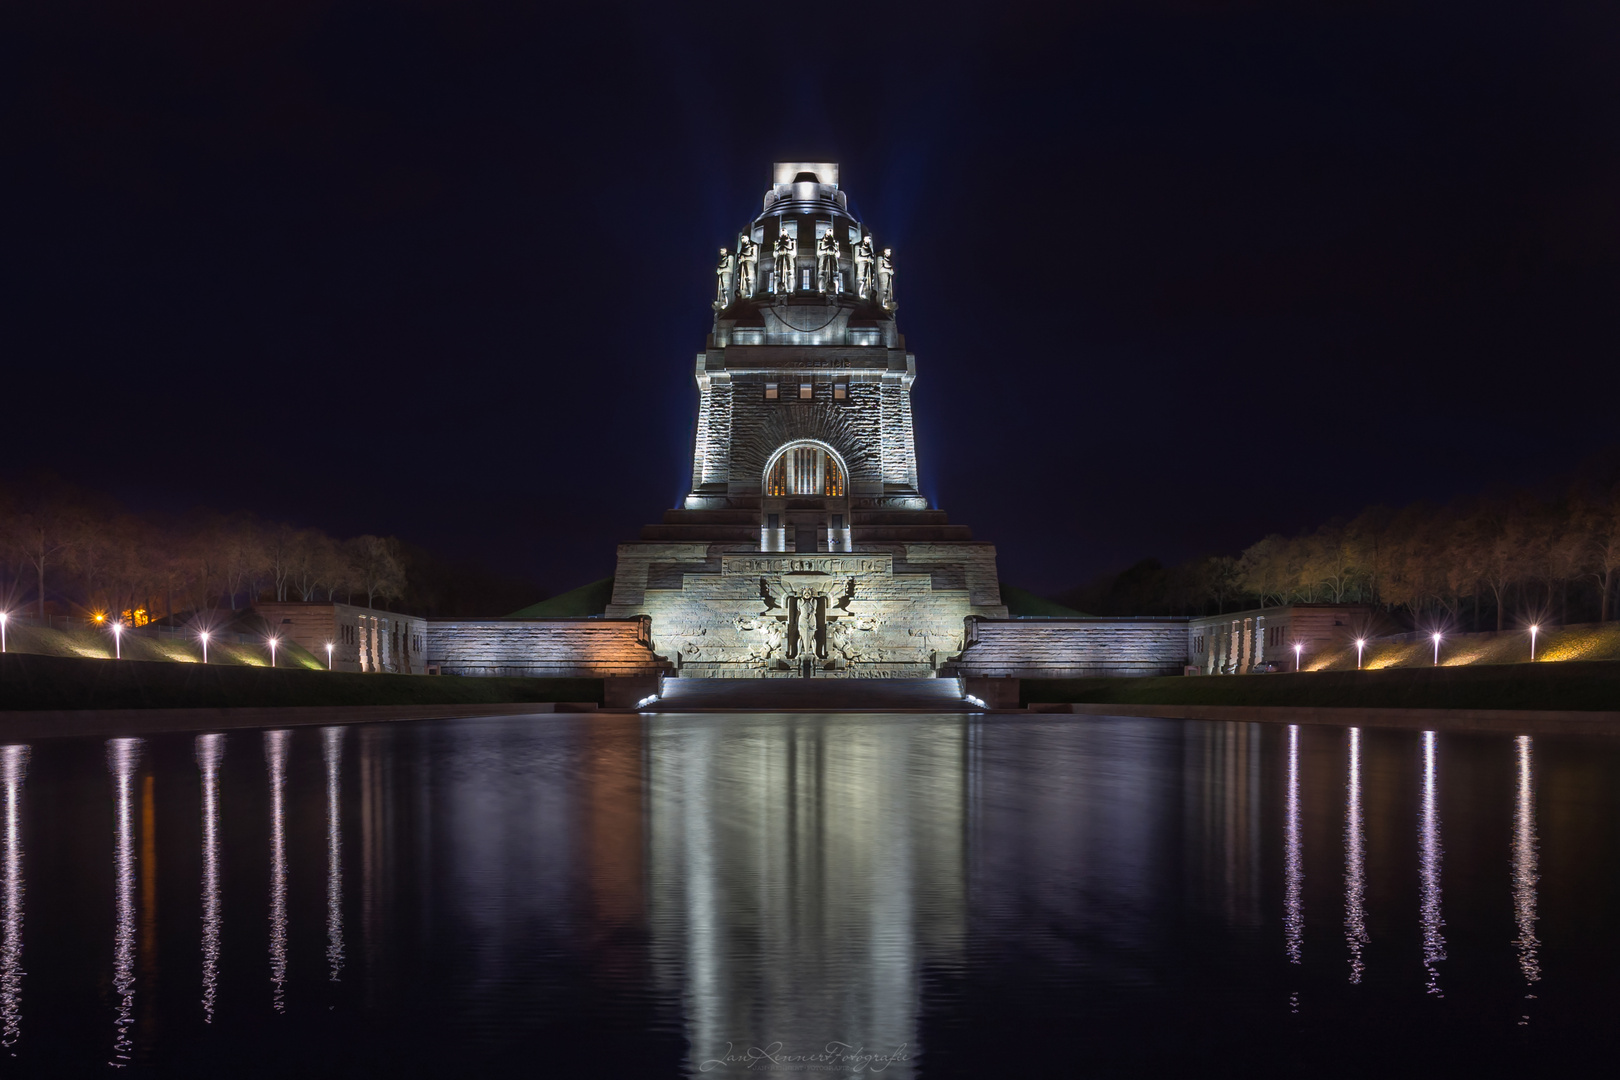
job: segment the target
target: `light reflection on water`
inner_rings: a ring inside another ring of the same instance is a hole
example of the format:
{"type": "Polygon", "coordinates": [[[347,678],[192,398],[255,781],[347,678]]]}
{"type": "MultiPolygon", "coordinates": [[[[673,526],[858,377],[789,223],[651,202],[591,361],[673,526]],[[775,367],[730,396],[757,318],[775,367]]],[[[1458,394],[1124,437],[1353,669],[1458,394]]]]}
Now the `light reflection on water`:
{"type": "Polygon", "coordinates": [[[1350,728],[1348,779],[1346,789],[1345,836],[1345,928],[1350,957],[1350,983],[1360,983],[1365,970],[1363,951],[1370,941],[1365,908],[1365,840],[1362,804],[1361,773],[1361,733],[1359,728],[1350,728]]]}
{"type": "Polygon", "coordinates": [[[1592,946],[1593,929],[1560,922],[1569,900],[1537,910],[1541,846],[1580,836],[1582,857],[1620,861],[1600,835],[1571,770],[1620,779],[1620,752],[1532,746],[1530,740],[1253,724],[1110,719],[725,716],[504,719],[107,741],[88,832],[66,817],[30,819],[43,789],[67,806],[82,779],[68,739],[0,750],[8,816],[0,863],[0,1028],[24,1056],[100,1054],[106,1013],[82,1005],[96,988],[117,1013],[113,1065],[163,1066],[191,1056],[203,1034],[246,1075],[325,1074],[360,1059],[374,1072],[448,1074],[545,1069],[578,1075],[738,1075],[759,1058],[889,1076],[1042,1074],[1042,1052],[1084,1074],[1091,1063],[1151,1057],[1160,1073],[1188,1072],[1223,1038],[1234,1061],[1286,1045],[1290,1062],[1337,1066],[1348,1051],[1312,1034],[1376,1005],[1382,1039],[1421,1031],[1447,1054],[1485,1053],[1496,1031],[1524,1033],[1530,993],[1544,986],[1541,1017],[1613,998],[1613,988],[1576,973],[1566,941],[1592,946]],[[30,1010],[21,1009],[22,844],[32,826],[54,842],[29,844],[31,932],[30,1010]],[[110,838],[114,873],[85,905],[63,869],[91,856],[103,881],[110,838]],[[204,997],[155,991],[161,953],[172,971],[204,997]],[[263,995],[265,968],[220,957],[259,955],[268,922],[272,995],[263,995]],[[1302,948],[1346,933],[1353,987],[1338,951],[1302,948]],[[1452,884],[1442,920],[1441,780],[1446,779],[1444,868],[1452,884]],[[90,969],[57,942],[98,941],[90,969]],[[1435,1036],[1416,1005],[1452,1018],[1435,1036]],[[1480,1017],[1466,1042],[1455,1034],[1460,1016],[1480,1017]],[[1169,1014],[1186,1034],[1156,1037],[1169,1014]],[[1030,1059],[1010,1068],[1008,1044],[1030,1059]]]}
{"type": "Polygon", "coordinates": [[[140,753],[141,739],[128,738],[109,740],[107,752],[108,764],[114,781],[115,821],[114,844],[115,888],[115,928],[113,954],[113,988],[118,997],[113,1054],[109,1064],[121,1068],[129,1064],[133,1047],[130,1029],[134,1021],[133,1011],[135,991],[134,961],[136,940],[135,923],[135,859],[133,817],[133,784],[140,753]]]}
{"type": "Polygon", "coordinates": [[[853,1054],[856,1048],[900,1057],[885,1073],[912,1076],[922,966],[949,964],[958,952],[963,922],[964,743],[958,732],[887,723],[864,726],[815,723],[734,731],[711,720],[680,722],[655,729],[650,783],[649,854],[654,954],[671,993],[684,1002],[692,1072],[725,1058],[728,1048],[782,1046],[785,1053],[853,1054]],[[782,958],[761,971],[755,956],[782,958]]]}
{"type": "Polygon", "coordinates": [[[216,733],[199,735],[196,740],[195,755],[201,775],[202,791],[202,934],[202,1003],[205,1022],[213,1023],[218,989],[221,922],[219,810],[219,767],[224,754],[225,736],[216,733]]]}
{"type": "Polygon", "coordinates": [[[1423,934],[1423,958],[1427,975],[1426,992],[1435,995],[1442,995],[1437,964],[1445,959],[1445,939],[1441,929],[1444,924],[1441,907],[1441,875],[1442,853],[1439,811],[1437,801],[1435,731],[1425,731],[1422,736],[1423,764],[1423,783],[1420,813],[1420,829],[1419,852],[1421,921],[1423,934]]]}
{"type": "Polygon", "coordinates": [[[323,758],[326,774],[327,902],[327,958],[330,982],[338,982],[343,964],[341,833],[341,759],[344,727],[329,727],[322,730],[323,758]]]}
{"type": "MultiPolygon", "coordinates": [[[[1537,952],[1540,944],[1536,935],[1537,907],[1537,842],[1535,818],[1535,792],[1532,770],[1532,741],[1530,736],[1518,736],[1515,740],[1516,762],[1516,785],[1512,845],[1513,904],[1518,935],[1514,943],[1525,984],[1524,1000],[1535,999],[1534,986],[1542,977],[1537,952]]],[[[1519,1025],[1528,1025],[1530,1018],[1527,1005],[1519,1025]]]]}
{"type": "MultiPolygon", "coordinates": [[[[1304,881],[1300,808],[1299,725],[1290,725],[1288,729],[1286,792],[1285,801],[1284,871],[1285,875],[1284,922],[1286,955],[1291,964],[1300,965],[1303,960],[1304,919],[1302,898],[1304,881]]],[[[1298,994],[1296,990],[1290,998],[1292,1011],[1298,1012],[1298,994]]]]}
{"type": "Polygon", "coordinates": [[[22,744],[0,747],[0,777],[5,789],[5,805],[3,875],[0,879],[0,1045],[8,1049],[15,1045],[21,1035],[21,1014],[24,887],[20,822],[20,802],[30,748],[22,744]]]}
{"type": "Polygon", "coordinates": [[[287,867],[285,821],[285,786],[289,731],[267,731],[264,736],[270,788],[271,846],[270,919],[269,949],[273,1007],[279,1012],[285,1010],[285,988],[287,976],[287,867]]]}

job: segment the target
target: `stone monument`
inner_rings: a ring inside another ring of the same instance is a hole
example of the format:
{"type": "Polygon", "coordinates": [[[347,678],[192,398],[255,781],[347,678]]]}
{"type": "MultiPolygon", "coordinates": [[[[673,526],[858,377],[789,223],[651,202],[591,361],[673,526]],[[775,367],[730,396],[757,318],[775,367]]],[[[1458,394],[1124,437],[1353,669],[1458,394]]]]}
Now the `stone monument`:
{"type": "Polygon", "coordinates": [[[706,347],[695,360],[699,407],[690,491],[681,507],[620,548],[609,618],[648,617],[652,649],[686,677],[911,677],[934,675],[964,649],[967,617],[1003,618],[993,545],[973,540],[967,527],[953,524],[920,493],[910,394],[917,365],[894,321],[892,248],[875,249],[866,225],[852,217],[835,163],[778,162],[761,211],[741,233],[735,262],[716,270],[734,269],[736,300],[717,309],[706,347]],[[769,236],[774,260],[772,295],[753,295],[754,259],[769,236]],[[815,243],[817,288],[798,287],[798,239],[815,243]],[[846,262],[856,267],[853,291],[837,279],[846,262]]]}

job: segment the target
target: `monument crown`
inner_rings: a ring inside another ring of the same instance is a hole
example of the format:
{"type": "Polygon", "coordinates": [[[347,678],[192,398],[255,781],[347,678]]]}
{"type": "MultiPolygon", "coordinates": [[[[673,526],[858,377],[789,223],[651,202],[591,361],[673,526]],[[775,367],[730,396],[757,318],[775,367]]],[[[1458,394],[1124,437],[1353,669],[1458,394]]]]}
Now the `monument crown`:
{"type": "Polygon", "coordinates": [[[688,509],[754,510],[766,550],[785,550],[787,499],[797,511],[824,510],[832,550],[848,550],[851,515],[862,509],[925,510],[928,504],[919,492],[909,392],[915,377],[915,363],[895,325],[892,251],[878,247],[869,229],[851,214],[836,162],[777,162],[760,213],[739,231],[735,247],[720,252],[713,330],[694,372],[701,397],[688,509]]]}

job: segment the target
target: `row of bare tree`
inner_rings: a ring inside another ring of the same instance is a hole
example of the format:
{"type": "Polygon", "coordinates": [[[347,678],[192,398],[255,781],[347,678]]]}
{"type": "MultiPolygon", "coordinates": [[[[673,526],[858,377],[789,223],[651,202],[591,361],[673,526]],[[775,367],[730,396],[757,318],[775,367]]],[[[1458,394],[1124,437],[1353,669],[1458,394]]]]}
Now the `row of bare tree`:
{"type": "Polygon", "coordinates": [[[1524,491],[1456,501],[1442,506],[1420,503],[1397,509],[1373,506],[1348,521],[1336,520],[1300,537],[1268,536],[1221,566],[1221,578],[1262,605],[1301,602],[1367,602],[1417,617],[1432,612],[1456,621],[1471,601],[1478,626],[1480,606],[1494,610],[1495,629],[1503,630],[1510,607],[1530,617],[1569,620],[1571,600],[1589,599],[1600,622],[1613,617],[1615,588],[1620,577],[1620,486],[1604,491],[1574,489],[1548,499],[1524,491]]]}
{"type": "Polygon", "coordinates": [[[327,600],[364,598],[368,606],[404,595],[406,580],[401,544],[396,538],[365,535],[342,541],[321,531],[265,521],[251,515],[193,515],[177,520],[128,512],[104,498],[46,478],[26,484],[0,487],[0,559],[4,559],[4,605],[9,608],[31,607],[44,617],[48,604],[76,612],[143,612],[142,621],[172,617],[179,612],[248,605],[259,599],[327,600]]]}
{"type": "Polygon", "coordinates": [[[1519,490],[1459,499],[1443,505],[1421,502],[1398,508],[1375,506],[1294,537],[1268,535],[1236,556],[1213,556],[1166,568],[1151,559],[1059,598],[1068,604],[1098,614],[1197,613],[1237,606],[1268,606],[1292,603],[1369,603],[1415,624],[1439,619],[1457,625],[1467,618],[1475,628],[1505,628],[1510,610],[1528,618],[1567,622],[1592,617],[1605,622],[1615,616],[1616,591],[1620,584],[1620,483],[1583,480],[1546,493],[1519,490]]]}

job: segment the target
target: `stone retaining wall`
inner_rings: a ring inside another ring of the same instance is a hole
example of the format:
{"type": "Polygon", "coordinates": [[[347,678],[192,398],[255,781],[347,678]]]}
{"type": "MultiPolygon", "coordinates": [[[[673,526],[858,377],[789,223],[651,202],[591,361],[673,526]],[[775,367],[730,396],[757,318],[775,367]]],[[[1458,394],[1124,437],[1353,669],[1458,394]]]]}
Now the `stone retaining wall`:
{"type": "Polygon", "coordinates": [[[1071,678],[1105,676],[1150,676],[1182,674],[1189,653],[1186,619],[989,619],[974,617],[967,620],[968,644],[959,658],[947,667],[947,673],[971,677],[1034,678],[1071,678]]]}
{"type": "Polygon", "coordinates": [[[649,618],[643,617],[615,619],[579,618],[531,619],[437,620],[427,623],[427,663],[446,675],[487,676],[585,677],[653,676],[670,669],[670,665],[651,650],[649,618]]]}

